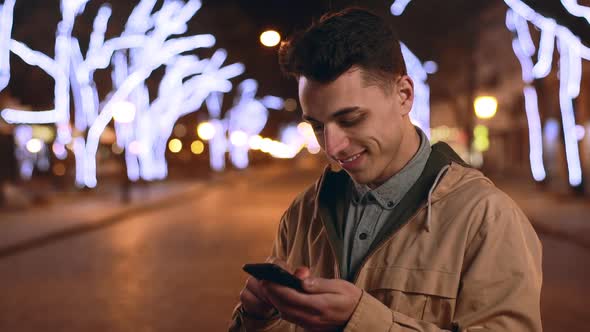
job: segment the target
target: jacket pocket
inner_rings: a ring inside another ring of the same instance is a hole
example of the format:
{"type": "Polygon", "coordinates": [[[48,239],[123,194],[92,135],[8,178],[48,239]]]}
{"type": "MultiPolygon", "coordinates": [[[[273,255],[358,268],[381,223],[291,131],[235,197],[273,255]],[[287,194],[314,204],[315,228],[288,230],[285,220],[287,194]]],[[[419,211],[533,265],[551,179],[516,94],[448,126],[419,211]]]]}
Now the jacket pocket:
{"type": "Polygon", "coordinates": [[[358,279],[364,283],[358,285],[365,289],[373,296],[393,310],[418,320],[423,320],[433,323],[442,328],[450,328],[454,312],[459,281],[459,274],[427,269],[417,269],[401,267],[374,267],[366,269],[366,274],[358,279]]]}

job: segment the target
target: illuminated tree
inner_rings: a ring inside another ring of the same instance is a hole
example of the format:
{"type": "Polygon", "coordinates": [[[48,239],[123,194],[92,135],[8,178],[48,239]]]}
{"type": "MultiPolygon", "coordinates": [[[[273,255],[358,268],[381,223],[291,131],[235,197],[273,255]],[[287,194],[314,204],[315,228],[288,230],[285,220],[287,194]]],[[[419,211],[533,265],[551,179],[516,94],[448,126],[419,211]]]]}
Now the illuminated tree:
{"type": "MultiPolygon", "coordinates": [[[[577,128],[573,100],[579,95],[582,75],[582,60],[590,60],[590,48],[583,44],[580,37],[576,35],[567,27],[558,23],[555,18],[543,16],[523,0],[503,0],[509,7],[506,17],[506,27],[515,34],[512,46],[522,68],[522,78],[525,85],[524,89],[525,107],[529,130],[530,160],[532,175],[536,181],[542,181],[547,177],[543,160],[543,131],[539,113],[537,90],[533,84],[533,80],[544,78],[551,72],[554,51],[556,46],[559,52],[559,102],[561,113],[568,171],[568,179],[571,186],[579,186],[582,182],[582,172],[576,126],[577,128]],[[541,33],[538,51],[536,48],[529,30],[529,23],[535,26],[541,33]],[[536,54],[537,62],[533,61],[536,54]]],[[[572,16],[583,18],[590,23],[590,7],[581,5],[575,0],[560,0],[561,4],[567,13],[572,16]]],[[[395,15],[401,15],[411,0],[395,0],[391,7],[391,12],[395,15]]]]}
{"type": "MultiPolygon", "coordinates": [[[[88,0],[61,0],[62,19],[58,24],[55,48],[55,58],[51,58],[11,38],[12,18],[15,0],[6,0],[1,9],[2,25],[0,29],[0,40],[3,52],[0,56],[0,88],[4,88],[9,79],[8,51],[13,52],[29,65],[38,66],[55,80],[55,109],[43,111],[26,111],[7,109],[2,112],[2,117],[9,123],[33,124],[38,123],[55,124],[57,129],[54,151],[65,151],[64,145],[72,144],[76,160],[76,184],[92,187],[96,186],[96,155],[100,137],[114,117],[118,143],[125,148],[128,176],[134,180],[142,177],[147,180],[164,178],[167,172],[164,156],[166,142],[178,117],[198,110],[211,92],[229,92],[233,86],[228,80],[242,73],[244,69],[240,63],[222,67],[226,56],[224,50],[218,50],[211,59],[200,59],[183,53],[213,46],[216,39],[211,35],[201,35],[178,37],[187,31],[186,24],[202,6],[199,0],[180,1],[166,0],[158,11],[154,11],[157,0],[141,0],[131,14],[122,35],[105,41],[105,35],[112,8],[107,4],[101,6],[95,19],[88,49],[84,55],[76,38],[72,36],[72,30],[76,17],[83,12],[88,0]],[[99,69],[104,69],[113,65],[113,90],[105,100],[100,102],[93,74],[99,69]],[[159,96],[151,103],[145,82],[155,70],[163,66],[167,69],[160,85],[159,96]],[[70,90],[74,101],[74,129],[70,123],[70,90]]],[[[55,154],[65,159],[65,154],[55,154]]]]}

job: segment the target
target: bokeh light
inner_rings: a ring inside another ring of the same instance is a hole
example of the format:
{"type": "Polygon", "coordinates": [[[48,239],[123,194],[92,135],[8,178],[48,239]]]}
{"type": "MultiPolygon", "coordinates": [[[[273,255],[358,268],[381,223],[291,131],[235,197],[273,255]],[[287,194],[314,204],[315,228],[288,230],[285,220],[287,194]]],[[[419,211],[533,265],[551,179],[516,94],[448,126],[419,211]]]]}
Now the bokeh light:
{"type": "Polygon", "coordinates": [[[196,155],[203,153],[204,149],[204,144],[202,141],[196,140],[192,142],[190,148],[192,153],[196,155]]]}
{"type": "Polygon", "coordinates": [[[116,122],[121,123],[130,123],[134,120],[136,112],[136,108],[134,104],[130,102],[126,101],[120,101],[112,104],[113,112],[113,117],[116,122]]]}
{"type": "Polygon", "coordinates": [[[174,135],[178,137],[184,137],[186,134],[187,130],[185,125],[181,124],[177,124],[174,128],[173,131],[174,135]]]}
{"type": "Polygon", "coordinates": [[[498,103],[496,98],[492,96],[480,96],[475,99],[474,106],[475,112],[477,117],[483,119],[490,119],[495,115],[497,111],[498,103]]]}
{"type": "Polygon", "coordinates": [[[178,139],[177,138],[170,140],[170,141],[168,145],[169,150],[173,153],[177,153],[181,151],[182,149],[182,142],[178,139]]]}
{"type": "Polygon", "coordinates": [[[207,141],[211,139],[215,136],[216,132],[214,125],[208,122],[204,122],[200,124],[199,124],[197,128],[197,133],[198,137],[205,141],[207,141]]]}
{"type": "Polygon", "coordinates": [[[232,132],[230,136],[230,140],[232,144],[239,147],[244,146],[248,144],[248,136],[245,132],[238,130],[233,132],[232,132]]]}
{"type": "Polygon", "coordinates": [[[26,149],[31,153],[35,153],[33,154],[40,152],[43,146],[43,142],[40,140],[36,138],[31,138],[26,144],[26,149]]]}
{"type": "Polygon", "coordinates": [[[295,99],[291,98],[287,98],[284,102],[283,107],[285,111],[292,112],[296,110],[298,106],[297,102],[295,99]]]}
{"type": "Polygon", "coordinates": [[[260,35],[260,41],[264,46],[271,47],[278,45],[281,40],[281,36],[280,35],[277,31],[271,30],[267,30],[260,35]]]}
{"type": "Polygon", "coordinates": [[[259,135],[254,135],[249,138],[248,142],[250,149],[255,150],[260,150],[263,138],[259,135]]]}

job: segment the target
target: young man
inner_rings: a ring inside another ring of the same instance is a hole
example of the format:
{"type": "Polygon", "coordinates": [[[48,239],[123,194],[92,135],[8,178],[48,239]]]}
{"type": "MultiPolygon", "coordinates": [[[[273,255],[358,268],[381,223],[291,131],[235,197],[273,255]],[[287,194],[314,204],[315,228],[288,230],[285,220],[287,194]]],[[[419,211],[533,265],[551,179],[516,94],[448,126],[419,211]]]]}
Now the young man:
{"type": "Polygon", "coordinates": [[[230,331],[443,331],[540,331],[541,245],[530,223],[515,203],[478,171],[469,167],[444,142],[432,146],[423,132],[411,124],[409,116],[414,96],[412,80],[407,76],[398,41],[393,30],[378,16],[361,9],[349,9],[336,13],[328,14],[301,34],[282,45],[279,54],[282,68],[297,79],[304,119],[312,125],[318,140],[329,159],[340,164],[343,171],[335,172],[327,168],[319,180],[296,198],[282,217],[270,261],[278,262],[303,279],[304,292],[250,278],[240,295],[241,302],[234,312],[230,331]]]}

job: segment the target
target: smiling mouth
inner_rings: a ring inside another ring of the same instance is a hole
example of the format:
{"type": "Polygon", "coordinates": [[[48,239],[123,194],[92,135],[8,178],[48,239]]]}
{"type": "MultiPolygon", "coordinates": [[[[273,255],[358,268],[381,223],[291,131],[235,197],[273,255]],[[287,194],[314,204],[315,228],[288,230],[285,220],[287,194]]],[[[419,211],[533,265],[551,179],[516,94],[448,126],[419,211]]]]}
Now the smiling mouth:
{"type": "Polygon", "coordinates": [[[341,165],[344,164],[349,163],[359,158],[364,151],[361,152],[350,157],[346,159],[337,159],[337,160],[341,165]]]}

